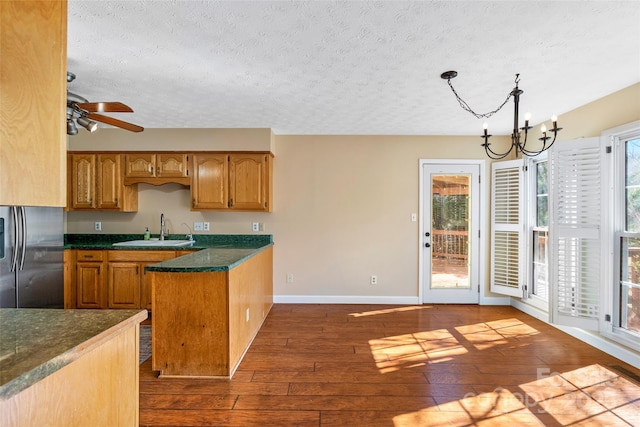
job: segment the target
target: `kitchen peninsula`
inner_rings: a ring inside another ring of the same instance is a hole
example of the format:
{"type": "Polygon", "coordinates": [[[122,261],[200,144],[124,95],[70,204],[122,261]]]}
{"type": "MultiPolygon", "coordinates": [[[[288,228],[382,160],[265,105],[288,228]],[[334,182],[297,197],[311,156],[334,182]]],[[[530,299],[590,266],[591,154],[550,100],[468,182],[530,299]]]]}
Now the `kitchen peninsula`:
{"type": "Polygon", "coordinates": [[[256,248],[213,248],[204,250],[147,267],[147,271],[151,273],[153,314],[152,319],[152,367],[166,377],[214,377],[231,378],[266,317],[273,304],[272,253],[272,243],[256,248]]]}
{"type": "Polygon", "coordinates": [[[145,310],[72,310],[43,309],[0,309],[0,400],[0,426],[35,426],[46,425],[75,426],[98,425],[138,425],[139,325],[148,316],[145,310]]]}
{"type": "MultiPolygon", "coordinates": [[[[73,307],[87,306],[87,302],[95,301],[95,308],[112,308],[132,306],[149,307],[152,311],[152,351],[153,369],[159,371],[161,376],[231,377],[273,305],[273,241],[271,235],[195,235],[195,242],[177,247],[141,241],[142,235],[119,235],[84,234],[65,236],[65,258],[68,264],[65,297],[66,305],[73,307]],[[124,241],[139,242],[140,246],[117,244],[124,241]],[[118,275],[120,271],[132,273],[118,275]],[[149,304],[145,304],[147,291],[149,304]],[[99,274],[103,270],[107,270],[107,274],[99,274]]],[[[170,235],[167,240],[184,239],[184,235],[170,235]]]]}

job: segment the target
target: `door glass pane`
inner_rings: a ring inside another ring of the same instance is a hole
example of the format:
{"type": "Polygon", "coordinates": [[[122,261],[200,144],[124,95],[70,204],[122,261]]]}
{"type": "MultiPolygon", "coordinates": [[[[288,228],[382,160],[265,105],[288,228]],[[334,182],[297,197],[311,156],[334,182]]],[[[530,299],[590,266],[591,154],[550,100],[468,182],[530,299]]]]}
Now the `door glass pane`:
{"type": "Polygon", "coordinates": [[[431,215],[432,221],[431,228],[432,232],[431,281],[431,289],[469,289],[471,285],[469,267],[470,193],[470,175],[432,175],[431,181],[432,193],[432,210],[431,215]]]}

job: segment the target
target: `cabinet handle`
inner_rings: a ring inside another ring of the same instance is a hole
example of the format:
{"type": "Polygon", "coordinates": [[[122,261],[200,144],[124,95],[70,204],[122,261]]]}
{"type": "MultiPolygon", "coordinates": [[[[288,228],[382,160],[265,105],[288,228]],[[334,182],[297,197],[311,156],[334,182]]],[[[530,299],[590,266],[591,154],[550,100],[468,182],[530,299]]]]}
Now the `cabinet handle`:
{"type": "Polygon", "coordinates": [[[153,175],[153,168],[151,164],[148,167],[149,174],[152,175],[153,175]]]}
{"type": "Polygon", "coordinates": [[[228,206],[229,207],[233,207],[233,199],[229,199],[228,206]]]}
{"type": "Polygon", "coordinates": [[[158,166],[156,170],[157,177],[158,176],[160,176],[161,172],[160,166],[158,166]]]}

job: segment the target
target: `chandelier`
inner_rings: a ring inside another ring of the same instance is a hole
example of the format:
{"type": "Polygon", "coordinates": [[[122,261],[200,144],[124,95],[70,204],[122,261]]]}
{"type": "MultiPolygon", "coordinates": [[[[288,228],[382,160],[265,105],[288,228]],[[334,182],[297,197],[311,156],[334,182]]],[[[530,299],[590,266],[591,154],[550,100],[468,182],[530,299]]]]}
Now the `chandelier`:
{"type": "Polygon", "coordinates": [[[542,136],[537,139],[542,142],[534,149],[526,148],[528,132],[531,127],[529,125],[530,113],[526,113],[524,126],[519,128],[519,101],[520,95],[524,92],[518,87],[519,79],[519,74],[516,74],[515,81],[515,87],[508,95],[502,104],[494,110],[487,113],[477,113],[471,109],[467,103],[459,96],[452,85],[451,80],[459,74],[455,71],[448,71],[441,74],[441,78],[446,80],[461,107],[466,111],[478,118],[488,118],[502,109],[507,103],[512,96],[514,100],[514,112],[513,131],[511,135],[511,144],[508,150],[503,153],[496,153],[490,147],[489,139],[492,135],[488,134],[488,124],[485,122],[483,126],[484,130],[482,137],[484,140],[483,146],[488,157],[495,160],[506,158],[514,149],[516,159],[521,154],[532,157],[536,156],[550,148],[556,140],[557,134],[561,129],[557,125],[557,116],[553,115],[551,119],[553,128],[548,130],[544,124],[540,128],[542,136]],[[553,137],[547,135],[547,132],[553,133],[553,137]]]}

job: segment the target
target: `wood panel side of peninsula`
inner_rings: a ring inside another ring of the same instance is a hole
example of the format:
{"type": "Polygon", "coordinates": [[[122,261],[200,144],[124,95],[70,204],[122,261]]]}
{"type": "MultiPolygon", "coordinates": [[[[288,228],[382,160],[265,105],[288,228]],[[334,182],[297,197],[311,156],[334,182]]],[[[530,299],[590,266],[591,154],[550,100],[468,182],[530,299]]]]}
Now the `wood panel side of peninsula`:
{"type": "Polygon", "coordinates": [[[273,247],[268,247],[230,270],[211,272],[152,272],[152,368],[165,377],[232,377],[242,358],[256,335],[273,304],[273,247]]]}

